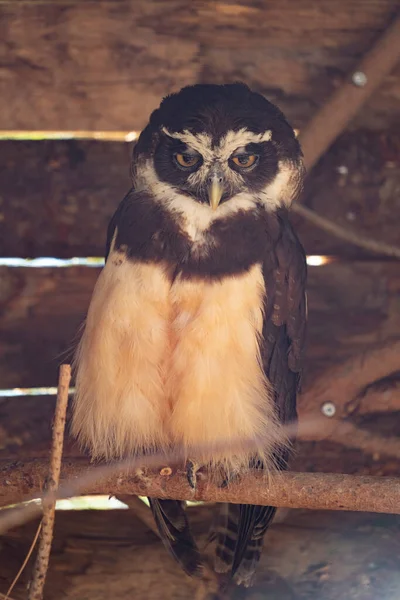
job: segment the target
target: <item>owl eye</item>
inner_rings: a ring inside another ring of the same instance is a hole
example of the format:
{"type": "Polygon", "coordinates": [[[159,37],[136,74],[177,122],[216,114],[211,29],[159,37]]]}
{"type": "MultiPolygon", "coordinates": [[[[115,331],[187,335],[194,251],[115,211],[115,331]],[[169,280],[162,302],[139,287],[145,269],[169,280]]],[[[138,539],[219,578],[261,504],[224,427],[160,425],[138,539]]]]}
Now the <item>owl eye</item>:
{"type": "Polygon", "coordinates": [[[201,156],[187,153],[176,153],[174,156],[176,161],[180,167],[189,168],[195,166],[199,161],[201,156]]]}
{"type": "Polygon", "coordinates": [[[245,169],[255,165],[256,162],[258,158],[258,156],[254,154],[240,154],[232,157],[232,161],[238,166],[245,169]]]}

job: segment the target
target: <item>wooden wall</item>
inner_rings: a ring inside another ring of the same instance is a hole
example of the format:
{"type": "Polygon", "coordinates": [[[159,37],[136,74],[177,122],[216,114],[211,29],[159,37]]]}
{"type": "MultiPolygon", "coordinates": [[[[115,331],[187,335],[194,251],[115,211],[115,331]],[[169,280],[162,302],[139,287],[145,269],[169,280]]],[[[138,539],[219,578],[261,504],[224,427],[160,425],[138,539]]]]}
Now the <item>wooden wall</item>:
{"type": "MultiPolygon", "coordinates": [[[[220,82],[243,80],[277,102],[296,126],[303,126],[321,104],[340,83],[388,24],[398,8],[397,0],[327,0],[297,0],[282,2],[275,0],[220,1],[208,0],[115,0],[111,1],[47,0],[12,0],[0,4],[0,38],[4,45],[1,70],[0,129],[38,129],[129,130],[142,128],[161,96],[195,82],[220,82]]],[[[383,128],[399,117],[400,70],[387,79],[354,124],[383,128]]]]}
{"type": "MultiPolygon", "coordinates": [[[[139,130],[162,96],[186,84],[201,81],[221,82],[242,79],[277,103],[297,126],[302,128],[390,21],[399,2],[392,0],[348,0],[337,9],[330,0],[285,2],[254,1],[246,2],[117,1],[113,2],[4,2],[0,4],[0,38],[5,42],[1,74],[0,129],[67,130],[139,130]]],[[[131,144],[117,141],[0,141],[0,257],[103,256],[107,222],[130,185],[129,172],[131,144]]],[[[329,265],[309,268],[309,332],[305,381],[306,391],[329,367],[400,335],[400,275],[398,264],[365,252],[293,217],[307,254],[331,255],[334,259],[329,265]]],[[[393,73],[309,175],[303,201],[320,214],[369,237],[399,245],[400,173],[399,113],[400,69],[393,73]]],[[[32,269],[0,266],[0,388],[51,386],[56,383],[58,365],[68,354],[86,310],[99,269],[85,267],[32,269]]],[[[0,399],[0,450],[3,456],[37,452],[47,444],[52,406],[48,399],[0,399]]],[[[335,470],[333,456],[340,454],[338,447],[325,447],[325,451],[307,446],[307,456],[297,465],[318,469],[329,463],[329,470],[335,470]]],[[[362,469],[364,458],[360,455],[340,459],[337,470],[362,469]]]]}
{"type": "MultiPolygon", "coordinates": [[[[398,537],[399,519],[393,515],[377,515],[354,513],[319,513],[304,511],[292,511],[283,524],[273,524],[267,535],[255,587],[245,598],[249,600],[271,599],[290,600],[395,600],[399,593],[398,558],[398,537]]],[[[130,511],[63,511],[57,513],[52,551],[45,589],[45,600],[110,600],[110,598],[144,600],[158,600],[165,598],[180,600],[199,597],[197,581],[182,574],[157,537],[130,511]]],[[[0,563],[0,591],[5,594],[14,575],[19,569],[28,552],[38,524],[33,522],[2,536],[2,559],[0,563]]],[[[189,517],[193,532],[203,548],[213,515],[211,506],[191,507],[189,517]]],[[[14,600],[25,600],[27,587],[32,569],[32,558],[12,592],[14,600]]],[[[229,597],[233,600],[243,600],[245,595],[239,591],[229,597]]]]}

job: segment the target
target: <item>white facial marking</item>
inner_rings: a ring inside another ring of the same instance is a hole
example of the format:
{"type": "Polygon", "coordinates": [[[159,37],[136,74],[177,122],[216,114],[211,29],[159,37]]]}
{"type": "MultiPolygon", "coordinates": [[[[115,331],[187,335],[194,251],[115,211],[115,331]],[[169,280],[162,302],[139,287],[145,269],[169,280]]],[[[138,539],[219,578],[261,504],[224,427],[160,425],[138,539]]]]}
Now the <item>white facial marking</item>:
{"type": "Polygon", "coordinates": [[[186,130],[182,132],[171,132],[163,126],[162,130],[166,135],[174,139],[177,139],[202,155],[204,161],[210,161],[215,159],[215,154],[212,148],[212,139],[209,134],[203,133],[194,134],[186,130]]]}
{"type": "Polygon", "coordinates": [[[155,171],[152,159],[148,159],[143,163],[138,171],[140,174],[140,178],[136,187],[137,190],[148,189],[155,200],[182,217],[180,225],[193,242],[204,243],[204,234],[213,222],[230,216],[241,210],[254,210],[258,199],[247,192],[238,193],[227,202],[221,204],[216,211],[213,211],[209,205],[198,202],[190,197],[180,193],[175,187],[165,182],[159,180],[155,171]]]}
{"type": "MultiPolygon", "coordinates": [[[[244,190],[236,194],[213,211],[209,205],[201,203],[190,197],[179,192],[177,188],[170,184],[159,180],[152,159],[142,161],[137,171],[136,190],[147,189],[156,201],[165,206],[178,216],[180,226],[196,246],[198,252],[210,251],[213,243],[208,235],[207,239],[207,231],[215,221],[221,220],[238,212],[255,210],[260,203],[268,210],[274,210],[283,204],[290,205],[297,183],[296,175],[297,167],[288,161],[280,161],[278,165],[278,173],[273,181],[256,194],[252,194],[244,190]]],[[[244,178],[229,167],[228,160],[234,151],[251,143],[260,143],[272,140],[272,131],[268,131],[258,134],[243,128],[238,131],[229,131],[220,141],[218,146],[212,147],[212,137],[206,133],[194,134],[187,130],[180,132],[171,132],[163,127],[165,134],[184,143],[202,155],[203,163],[199,169],[187,177],[192,186],[205,185],[207,175],[211,165],[219,165],[227,183],[234,189],[244,189],[244,178]]]]}
{"type": "Polygon", "coordinates": [[[162,131],[168,136],[178,140],[192,148],[202,155],[204,162],[209,161],[227,161],[235,150],[251,143],[260,143],[272,140],[272,131],[268,130],[262,133],[256,133],[243,128],[237,131],[230,131],[222,138],[217,146],[212,147],[212,139],[210,135],[205,133],[194,134],[187,130],[180,132],[171,132],[164,127],[162,131]]]}
{"type": "Polygon", "coordinates": [[[249,131],[243,128],[238,131],[229,131],[221,140],[217,152],[221,160],[228,160],[229,158],[236,149],[243,147],[251,143],[261,143],[273,140],[272,139],[272,132],[269,130],[259,134],[249,131]]]}
{"type": "Polygon", "coordinates": [[[228,160],[234,151],[251,143],[260,143],[272,140],[272,132],[268,130],[262,133],[255,133],[243,128],[237,131],[230,131],[222,138],[217,146],[212,147],[212,139],[210,135],[205,133],[194,134],[187,130],[180,132],[170,132],[165,126],[162,130],[166,135],[174,139],[177,139],[202,155],[203,161],[202,165],[193,173],[188,176],[188,180],[191,185],[197,186],[206,181],[206,177],[211,165],[217,164],[222,172],[227,184],[232,189],[237,189],[243,186],[244,182],[243,178],[240,173],[234,171],[229,167],[228,160]]]}
{"type": "Polygon", "coordinates": [[[296,168],[288,162],[280,161],[278,164],[278,172],[273,181],[264,187],[259,193],[259,199],[267,209],[273,209],[283,204],[290,205],[293,199],[293,194],[295,190],[295,186],[293,181],[296,168]]]}

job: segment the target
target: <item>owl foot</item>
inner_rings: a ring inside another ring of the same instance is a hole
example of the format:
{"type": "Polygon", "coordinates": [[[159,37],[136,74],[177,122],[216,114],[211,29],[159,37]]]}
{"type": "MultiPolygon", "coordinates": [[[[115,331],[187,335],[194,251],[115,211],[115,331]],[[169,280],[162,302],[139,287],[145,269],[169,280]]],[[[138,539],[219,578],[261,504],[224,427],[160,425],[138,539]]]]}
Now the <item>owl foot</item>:
{"type": "Polygon", "coordinates": [[[233,483],[239,479],[239,474],[237,473],[228,472],[225,470],[222,471],[219,482],[217,483],[218,487],[222,488],[226,488],[232,483],[233,483]]]}
{"type": "Polygon", "coordinates": [[[195,462],[194,460],[188,459],[186,462],[186,476],[189,484],[192,489],[194,490],[196,489],[197,481],[197,473],[201,466],[201,465],[195,462]]]}

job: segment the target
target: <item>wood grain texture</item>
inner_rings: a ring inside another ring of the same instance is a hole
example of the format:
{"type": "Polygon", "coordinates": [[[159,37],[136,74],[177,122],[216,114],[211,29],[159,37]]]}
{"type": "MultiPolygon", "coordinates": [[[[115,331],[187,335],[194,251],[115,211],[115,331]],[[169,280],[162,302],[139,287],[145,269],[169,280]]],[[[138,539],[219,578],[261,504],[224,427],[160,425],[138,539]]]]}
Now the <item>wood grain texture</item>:
{"type": "Polygon", "coordinates": [[[43,256],[67,257],[78,256],[104,256],[107,226],[111,216],[130,187],[130,163],[131,145],[126,143],[78,142],[74,141],[62,142],[43,141],[39,142],[0,142],[0,150],[5,159],[0,169],[0,255],[28,257],[43,256]]]}
{"type": "Polygon", "coordinates": [[[54,269],[10,269],[6,267],[0,267],[1,290],[6,290],[1,302],[0,347],[0,354],[2,358],[0,370],[0,384],[2,388],[56,385],[58,367],[71,352],[75,345],[80,324],[84,321],[94,285],[98,275],[98,269],[86,268],[54,269]]]}
{"type": "MultiPolygon", "coordinates": [[[[108,222],[116,208],[130,187],[130,160],[132,145],[127,143],[86,141],[48,141],[32,142],[2,141],[0,145],[0,154],[5,157],[0,166],[0,256],[36,257],[41,256],[69,257],[76,256],[103,256],[108,222]]],[[[368,237],[399,245],[400,241],[397,222],[392,216],[400,212],[400,158],[399,129],[374,132],[363,130],[342,135],[307,177],[303,203],[333,221],[368,237]]],[[[356,258],[367,256],[366,252],[331,236],[293,214],[293,221],[308,254],[331,254],[356,258]]]]}
{"type": "MultiPolygon", "coordinates": [[[[0,325],[0,384],[2,388],[55,385],[57,380],[57,368],[62,360],[67,358],[80,325],[84,319],[94,285],[99,272],[97,268],[76,267],[61,269],[19,269],[0,267],[1,308],[0,325]]],[[[334,263],[321,267],[310,267],[308,282],[309,312],[309,325],[306,360],[306,385],[325,369],[389,338],[400,335],[399,270],[396,263],[364,262],[334,263]]]]}
{"type": "MultiPolygon", "coordinates": [[[[241,79],[279,104],[296,126],[304,125],[391,21],[398,6],[397,0],[354,0],[340,2],[340,10],[334,9],[331,0],[286,2],[253,0],[247,3],[200,0],[189,3],[179,0],[150,2],[137,0],[122,2],[72,2],[42,3],[10,2],[1,4],[1,37],[5,43],[3,64],[0,129],[141,129],[163,95],[193,82],[225,82],[241,79]]],[[[357,123],[374,127],[393,122],[399,114],[400,69],[388,77],[357,119],[357,123]]]]}
{"type": "MultiPolygon", "coordinates": [[[[373,133],[367,130],[342,134],[312,170],[307,179],[303,199],[305,205],[336,224],[370,239],[386,242],[400,246],[400,235],[396,216],[400,214],[400,128],[373,133]]],[[[307,225],[296,214],[293,218],[307,251],[322,249],[322,253],[358,257],[364,256],[365,251],[357,247],[344,242],[311,225],[307,225]]]]}
{"type": "MultiPolygon", "coordinates": [[[[272,525],[263,551],[255,588],[247,596],[248,600],[275,598],[282,600],[322,600],[354,600],[396,597],[399,586],[397,553],[399,517],[356,513],[342,513],[299,511],[290,511],[282,524],[272,525]]],[[[63,511],[58,513],[46,594],[47,600],[108,600],[112,598],[144,600],[159,600],[163,598],[182,600],[195,597],[196,583],[183,576],[154,534],[129,511],[95,511],[63,511]]],[[[0,591],[4,593],[22,563],[33,537],[37,522],[33,522],[3,535],[0,559],[0,591]]],[[[197,538],[205,542],[215,508],[208,506],[190,508],[190,520],[197,538]]],[[[12,594],[15,600],[25,600],[30,571],[28,566],[12,594]]]]}
{"type": "MultiPolygon", "coordinates": [[[[311,510],[326,510],[372,512],[391,514],[400,514],[400,506],[398,499],[400,492],[400,478],[356,476],[343,474],[281,472],[267,477],[255,471],[242,476],[226,486],[215,485],[207,475],[198,479],[195,491],[190,487],[184,470],[173,466],[171,475],[165,476],[160,473],[158,468],[147,474],[146,479],[135,477],[135,470],[125,466],[126,474],[115,466],[113,472],[104,473],[101,466],[89,465],[87,461],[69,459],[62,467],[58,498],[71,497],[71,493],[79,495],[105,494],[111,496],[130,494],[158,498],[207,502],[268,505],[290,508],[303,508],[311,510]]],[[[41,496],[48,469],[47,460],[32,460],[18,463],[0,464],[0,475],[2,480],[7,480],[7,484],[0,487],[0,506],[8,506],[41,496]]],[[[2,515],[0,526],[2,533],[7,531],[6,516],[2,515]]]]}
{"type": "Polygon", "coordinates": [[[198,74],[196,59],[200,44],[189,36],[177,37],[164,33],[173,14],[180,11],[183,3],[175,0],[171,2],[132,2],[43,5],[9,4],[1,7],[2,17],[2,38],[6,44],[5,62],[7,66],[3,75],[3,86],[13,107],[0,123],[1,129],[87,129],[91,130],[114,129],[134,129],[142,127],[162,96],[181,86],[196,81],[198,74]]]}

